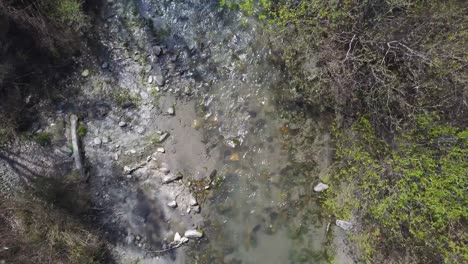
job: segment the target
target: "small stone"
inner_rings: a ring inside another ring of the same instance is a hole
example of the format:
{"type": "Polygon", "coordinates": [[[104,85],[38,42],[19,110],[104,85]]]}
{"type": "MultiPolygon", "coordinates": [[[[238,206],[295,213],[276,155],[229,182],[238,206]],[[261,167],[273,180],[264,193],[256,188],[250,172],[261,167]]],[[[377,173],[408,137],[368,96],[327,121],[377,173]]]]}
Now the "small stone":
{"type": "Polygon", "coordinates": [[[156,56],[159,56],[160,55],[162,50],[160,46],[156,45],[157,46],[153,46],[153,51],[156,56]]]}
{"type": "Polygon", "coordinates": [[[109,143],[110,141],[109,137],[105,136],[102,138],[102,143],[105,144],[109,143]]]}
{"type": "Polygon", "coordinates": [[[170,172],[170,169],[169,169],[165,167],[162,167],[158,170],[160,171],[166,175],[170,172]]]}
{"type": "Polygon", "coordinates": [[[83,70],[84,71],[80,74],[84,77],[90,76],[89,75],[90,73],[88,69],[87,69],[83,70]]]}
{"type": "Polygon", "coordinates": [[[160,73],[158,73],[154,76],[153,80],[154,78],[155,83],[159,86],[163,86],[165,82],[163,75],[160,73]]]}
{"type": "Polygon", "coordinates": [[[145,132],[145,128],[143,127],[137,127],[136,129],[137,133],[142,134],[145,132]]]}
{"type": "Polygon", "coordinates": [[[93,141],[94,145],[98,146],[101,145],[102,141],[101,140],[99,137],[95,137],[93,141]]]}
{"type": "Polygon", "coordinates": [[[161,147],[159,147],[155,150],[160,153],[165,153],[165,149],[161,147]]]}
{"type": "Polygon", "coordinates": [[[208,185],[204,187],[205,190],[209,190],[211,188],[210,185],[208,185]]]}
{"type": "Polygon", "coordinates": [[[102,69],[107,69],[109,67],[109,63],[108,62],[104,62],[101,66],[102,69]]]}
{"type": "Polygon", "coordinates": [[[137,153],[136,150],[132,149],[130,151],[131,154],[136,154],[137,153]]]}
{"type": "Polygon", "coordinates": [[[174,240],[172,241],[177,242],[181,242],[182,238],[180,234],[181,233],[176,232],[174,236],[174,240]]]}
{"type": "Polygon", "coordinates": [[[198,203],[196,199],[193,195],[191,195],[189,200],[189,204],[192,206],[194,206],[198,205],[198,203]]]}
{"type": "Polygon", "coordinates": [[[123,127],[127,126],[127,123],[123,121],[120,121],[119,123],[119,127],[123,127]]]}
{"type": "Polygon", "coordinates": [[[200,213],[201,211],[201,207],[198,205],[197,205],[193,207],[193,211],[196,213],[200,213]]]}
{"type": "Polygon", "coordinates": [[[147,80],[148,84],[151,84],[153,81],[153,76],[150,75],[148,78],[148,82],[147,80]]]}
{"type": "Polygon", "coordinates": [[[329,188],[330,187],[326,184],[319,182],[321,183],[319,183],[312,189],[316,192],[321,192],[329,188]]]}
{"type": "Polygon", "coordinates": [[[191,208],[188,208],[187,210],[187,214],[189,214],[191,212],[191,208]]]}
{"type": "Polygon", "coordinates": [[[119,154],[118,153],[114,153],[113,157],[114,161],[117,161],[119,158],[119,154]]]}
{"type": "Polygon", "coordinates": [[[162,131],[158,130],[156,132],[157,134],[162,135],[164,133],[162,131]]]}
{"type": "Polygon", "coordinates": [[[145,65],[145,72],[147,73],[151,71],[152,67],[149,63],[146,67],[145,65]]]}
{"type": "Polygon", "coordinates": [[[195,230],[195,229],[193,230],[189,230],[185,231],[184,236],[184,237],[189,238],[202,238],[203,236],[203,232],[199,230],[195,230]]]}
{"type": "Polygon", "coordinates": [[[182,175],[180,174],[169,174],[163,177],[163,183],[167,184],[180,179],[182,178],[182,175]]]}
{"type": "Polygon", "coordinates": [[[178,205],[176,201],[172,201],[167,204],[167,205],[172,208],[176,208],[178,205]]]}
{"type": "Polygon", "coordinates": [[[132,177],[131,173],[130,175],[129,173],[126,177],[127,179],[131,179],[132,177]]]}
{"type": "Polygon", "coordinates": [[[173,107],[169,107],[167,110],[167,113],[170,115],[174,115],[175,113],[175,111],[173,107]]]}
{"type": "Polygon", "coordinates": [[[230,157],[230,160],[233,161],[239,161],[240,158],[238,153],[232,153],[230,157]]]}
{"type": "Polygon", "coordinates": [[[132,169],[130,167],[126,166],[124,166],[124,171],[126,174],[130,174],[132,171],[132,169]]]}
{"type": "Polygon", "coordinates": [[[182,237],[181,240],[182,243],[186,243],[190,240],[186,237],[182,237]]]}
{"type": "Polygon", "coordinates": [[[352,229],[353,228],[353,224],[350,222],[342,220],[336,220],[336,225],[346,231],[348,231],[352,229]]]}
{"type": "Polygon", "coordinates": [[[168,133],[163,133],[159,138],[159,142],[163,142],[168,136],[168,133]]]}

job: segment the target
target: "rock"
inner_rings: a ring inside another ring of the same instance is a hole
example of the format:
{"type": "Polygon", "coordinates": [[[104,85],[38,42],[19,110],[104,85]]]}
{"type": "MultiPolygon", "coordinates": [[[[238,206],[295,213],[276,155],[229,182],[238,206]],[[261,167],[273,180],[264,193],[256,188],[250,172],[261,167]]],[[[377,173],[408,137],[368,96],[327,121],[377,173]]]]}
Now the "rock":
{"type": "Polygon", "coordinates": [[[158,147],[156,150],[156,152],[163,153],[165,153],[165,149],[161,147],[158,147]]]}
{"type": "Polygon", "coordinates": [[[147,80],[148,84],[151,84],[153,81],[153,76],[150,75],[148,78],[148,82],[147,80]]]}
{"type": "Polygon", "coordinates": [[[170,169],[169,169],[165,167],[162,167],[158,170],[160,171],[166,175],[170,172],[170,169]]]}
{"type": "Polygon", "coordinates": [[[102,141],[101,140],[99,137],[95,137],[93,141],[94,145],[98,146],[101,145],[102,141]]]}
{"type": "Polygon", "coordinates": [[[130,151],[131,154],[136,154],[137,153],[136,150],[132,149],[130,151]]]}
{"type": "Polygon", "coordinates": [[[162,50],[160,46],[156,45],[154,46],[153,47],[153,51],[156,56],[159,56],[161,54],[162,50]]]}
{"type": "Polygon", "coordinates": [[[144,71],[147,73],[151,71],[152,67],[149,63],[147,66],[146,64],[144,71]]]}
{"type": "Polygon", "coordinates": [[[186,237],[182,237],[181,240],[182,243],[186,243],[190,240],[186,237]]]}
{"type": "Polygon", "coordinates": [[[159,142],[163,142],[168,136],[168,133],[163,133],[159,138],[159,142]]]}
{"type": "Polygon", "coordinates": [[[137,127],[136,130],[136,132],[140,134],[144,134],[145,130],[145,128],[143,127],[137,127]]]}
{"type": "Polygon", "coordinates": [[[114,161],[117,161],[119,158],[119,154],[118,153],[114,153],[113,157],[114,161]]]}
{"type": "Polygon", "coordinates": [[[194,238],[198,239],[203,237],[203,232],[199,230],[187,230],[186,232],[185,230],[184,237],[191,239],[189,238],[194,238]]]}
{"type": "Polygon", "coordinates": [[[174,240],[172,241],[177,242],[181,242],[182,238],[180,234],[177,232],[176,232],[174,236],[174,240]]]}
{"type": "Polygon", "coordinates": [[[119,127],[123,127],[127,126],[127,123],[123,121],[120,121],[119,123],[119,127]]]}
{"type": "Polygon", "coordinates": [[[198,205],[198,203],[196,199],[193,195],[191,195],[189,201],[190,206],[194,206],[198,205]]]}
{"type": "Polygon", "coordinates": [[[172,208],[176,208],[178,205],[176,201],[172,201],[167,204],[167,205],[172,208]]]}
{"type": "Polygon", "coordinates": [[[83,70],[84,71],[80,74],[84,77],[90,76],[89,75],[90,73],[88,69],[87,69],[83,70]]]}
{"type": "Polygon", "coordinates": [[[346,231],[348,231],[352,229],[353,228],[353,224],[350,222],[342,220],[336,220],[336,225],[346,231]]]}
{"type": "Polygon", "coordinates": [[[105,144],[109,143],[110,141],[109,137],[105,136],[102,138],[102,143],[105,144]]]}
{"type": "Polygon", "coordinates": [[[157,72],[153,78],[156,84],[160,86],[163,86],[165,82],[164,78],[161,72],[159,72],[161,71],[157,72]]]}
{"type": "Polygon", "coordinates": [[[104,62],[101,66],[102,69],[107,69],[109,67],[109,63],[108,62],[104,62]]]}
{"type": "Polygon", "coordinates": [[[232,153],[230,157],[230,160],[233,161],[239,161],[240,157],[238,153],[232,153]]]}
{"type": "Polygon", "coordinates": [[[197,205],[193,207],[193,211],[196,213],[200,213],[201,211],[201,207],[198,205],[197,205]]]}
{"type": "Polygon", "coordinates": [[[128,167],[129,166],[124,166],[124,172],[127,174],[129,174],[133,171],[132,168],[128,167]]]}
{"type": "Polygon", "coordinates": [[[319,182],[321,183],[319,183],[312,189],[316,192],[321,192],[329,188],[330,187],[326,184],[319,182]]]}
{"type": "Polygon", "coordinates": [[[172,107],[170,107],[167,109],[167,113],[170,115],[174,115],[175,113],[175,109],[172,107]]]}
{"type": "Polygon", "coordinates": [[[164,176],[162,181],[163,181],[164,184],[170,183],[174,181],[178,180],[182,178],[182,175],[178,174],[169,174],[165,176],[164,176]]]}

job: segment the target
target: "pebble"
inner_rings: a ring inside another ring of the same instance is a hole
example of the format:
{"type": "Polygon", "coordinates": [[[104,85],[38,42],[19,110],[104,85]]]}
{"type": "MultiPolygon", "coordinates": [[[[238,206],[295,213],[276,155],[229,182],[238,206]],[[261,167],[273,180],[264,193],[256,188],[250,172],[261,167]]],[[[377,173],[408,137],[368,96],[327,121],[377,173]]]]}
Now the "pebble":
{"type": "Polygon", "coordinates": [[[163,142],[168,136],[168,133],[166,133],[162,134],[159,138],[159,142],[163,142]]]}
{"type": "Polygon", "coordinates": [[[184,243],[186,243],[190,240],[188,238],[184,236],[184,237],[181,238],[181,242],[184,243]]]}
{"type": "Polygon", "coordinates": [[[167,175],[170,171],[171,170],[165,167],[162,167],[158,170],[167,175]]]}
{"type": "Polygon", "coordinates": [[[166,184],[182,178],[182,175],[178,174],[169,174],[163,177],[163,183],[165,183],[166,184]]]}
{"type": "Polygon", "coordinates": [[[124,172],[128,174],[131,173],[132,169],[130,167],[126,166],[124,166],[124,172]]]}
{"type": "Polygon", "coordinates": [[[192,194],[190,197],[189,203],[191,206],[195,206],[199,204],[198,203],[196,199],[192,194]]]}
{"type": "Polygon", "coordinates": [[[88,69],[87,69],[83,70],[84,71],[80,74],[84,77],[90,76],[89,75],[90,73],[88,69]]]}
{"type": "Polygon", "coordinates": [[[152,67],[149,63],[146,67],[145,65],[145,72],[147,73],[151,71],[152,67]]]}
{"type": "Polygon", "coordinates": [[[162,50],[161,47],[156,45],[157,46],[153,46],[153,50],[155,55],[158,56],[160,55],[162,50]]]}
{"type": "Polygon", "coordinates": [[[172,201],[167,204],[167,205],[172,208],[176,208],[178,205],[176,201],[172,201]]]}
{"type": "Polygon", "coordinates": [[[165,149],[161,147],[159,147],[155,150],[160,153],[165,153],[165,149]]]}
{"type": "Polygon", "coordinates": [[[143,127],[137,127],[136,129],[137,133],[142,134],[145,132],[145,128],[143,127]]]}
{"type": "Polygon", "coordinates": [[[106,144],[110,142],[110,141],[109,137],[105,136],[102,138],[102,143],[106,144]]]}
{"type": "Polygon", "coordinates": [[[95,137],[93,141],[94,145],[98,145],[97,146],[101,145],[102,142],[100,138],[99,137],[95,137]]]}
{"type": "Polygon", "coordinates": [[[353,228],[353,224],[350,222],[342,220],[336,220],[336,225],[346,231],[348,231],[352,229],[353,228]]]}
{"type": "Polygon", "coordinates": [[[326,184],[319,182],[321,183],[319,183],[312,189],[316,192],[321,192],[329,188],[330,187],[326,184]]]}
{"type": "Polygon", "coordinates": [[[119,122],[119,127],[123,127],[127,126],[127,123],[122,121],[119,122]]]}
{"type": "Polygon", "coordinates": [[[175,109],[172,107],[170,107],[167,109],[167,113],[170,115],[174,115],[175,113],[175,109]]]}
{"type": "Polygon", "coordinates": [[[174,236],[174,240],[172,241],[176,242],[180,242],[182,239],[181,235],[179,234],[181,233],[176,232],[174,236]]]}
{"type": "Polygon", "coordinates": [[[114,153],[113,157],[114,161],[117,161],[119,158],[119,154],[118,153],[114,153]]]}
{"type": "Polygon", "coordinates": [[[101,66],[102,69],[107,69],[109,67],[109,63],[108,62],[104,62],[101,66]]]}
{"type": "Polygon", "coordinates": [[[150,75],[148,78],[148,82],[147,80],[148,84],[151,84],[153,81],[153,76],[150,75]]]}
{"type": "Polygon", "coordinates": [[[130,151],[131,154],[136,154],[136,150],[132,149],[130,151]]]}
{"type": "Polygon", "coordinates": [[[203,232],[198,230],[192,229],[194,230],[189,230],[185,231],[184,236],[184,237],[189,238],[202,238],[203,236],[203,232]]]}

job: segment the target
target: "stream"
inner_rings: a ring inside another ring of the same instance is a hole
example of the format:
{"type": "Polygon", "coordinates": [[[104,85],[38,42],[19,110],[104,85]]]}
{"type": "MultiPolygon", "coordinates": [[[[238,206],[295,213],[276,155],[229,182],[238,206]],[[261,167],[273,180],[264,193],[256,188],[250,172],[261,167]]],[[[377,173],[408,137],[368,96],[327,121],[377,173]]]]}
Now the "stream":
{"type": "MultiPolygon", "coordinates": [[[[320,195],[313,192],[313,186],[319,182],[319,175],[323,175],[330,160],[330,152],[328,148],[329,135],[320,131],[321,123],[306,116],[299,121],[285,111],[279,100],[287,85],[286,78],[270,45],[269,37],[272,33],[265,32],[260,23],[238,12],[221,8],[217,1],[175,0],[128,0],[122,2],[120,7],[131,17],[138,17],[139,23],[126,21],[129,26],[145,26],[151,30],[140,31],[149,41],[162,47],[165,54],[158,61],[166,78],[175,72],[179,82],[166,84],[163,89],[193,93],[194,107],[183,110],[176,107],[176,115],[194,115],[192,127],[197,129],[202,135],[202,142],[211,156],[210,170],[189,177],[189,184],[202,205],[202,210],[204,238],[198,243],[178,252],[169,258],[171,263],[328,263],[333,260],[339,263],[351,263],[348,259],[337,253],[343,246],[330,225],[331,219],[321,214],[320,195]]],[[[164,96],[159,99],[163,104],[169,100],[164,96]]],[[[186,150],[188,154],[195,151],[189,146],[186,150]]],[[[130,19],[122,16],[121,20],[130,19]]]]}

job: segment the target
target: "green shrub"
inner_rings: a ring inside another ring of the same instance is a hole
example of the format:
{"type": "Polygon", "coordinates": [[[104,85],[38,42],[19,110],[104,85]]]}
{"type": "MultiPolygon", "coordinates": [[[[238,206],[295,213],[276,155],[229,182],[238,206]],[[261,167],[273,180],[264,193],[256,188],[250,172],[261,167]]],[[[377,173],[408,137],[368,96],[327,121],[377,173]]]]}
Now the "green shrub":
{"type": "Polygon", "coordinates": [[[37,143],[42,146],[47,146],[51,144],[52,138],[52,134],[48,132],[41,132],[34,135],[33,140],[37,143]]]}
{"type": "Polygon", "coordinates": [[[378,138],[369,120],[363,118],[354,124],[351,131],[344,133],[337,133],[337,159],[332,168],[330,179],[333,183],[325,204],[339,219],[348,219],[352,216],[363,222],[363,232],[370,238],[360,241],[361,248],[367,252],[368,261],[381,261],[395,252],[406,252],[392,261],[410,263],[460,263],[468,261],[468,251],[465,246],[467,241],[465,221],[468,217],[466,193],[468,186],[468,130],[454,127],[438,120],[438,116],[428,116],[418,115],[416,124],[403,130],[396,138],[392,147],[378,138]]]}
{"type": "Polygon", "coordinates": [[[77,129],[77,133],[80,138],[82,138],[86,136],[87,132],[87,127],[85,125],[81,124],[80,124],[77,129]]]}

